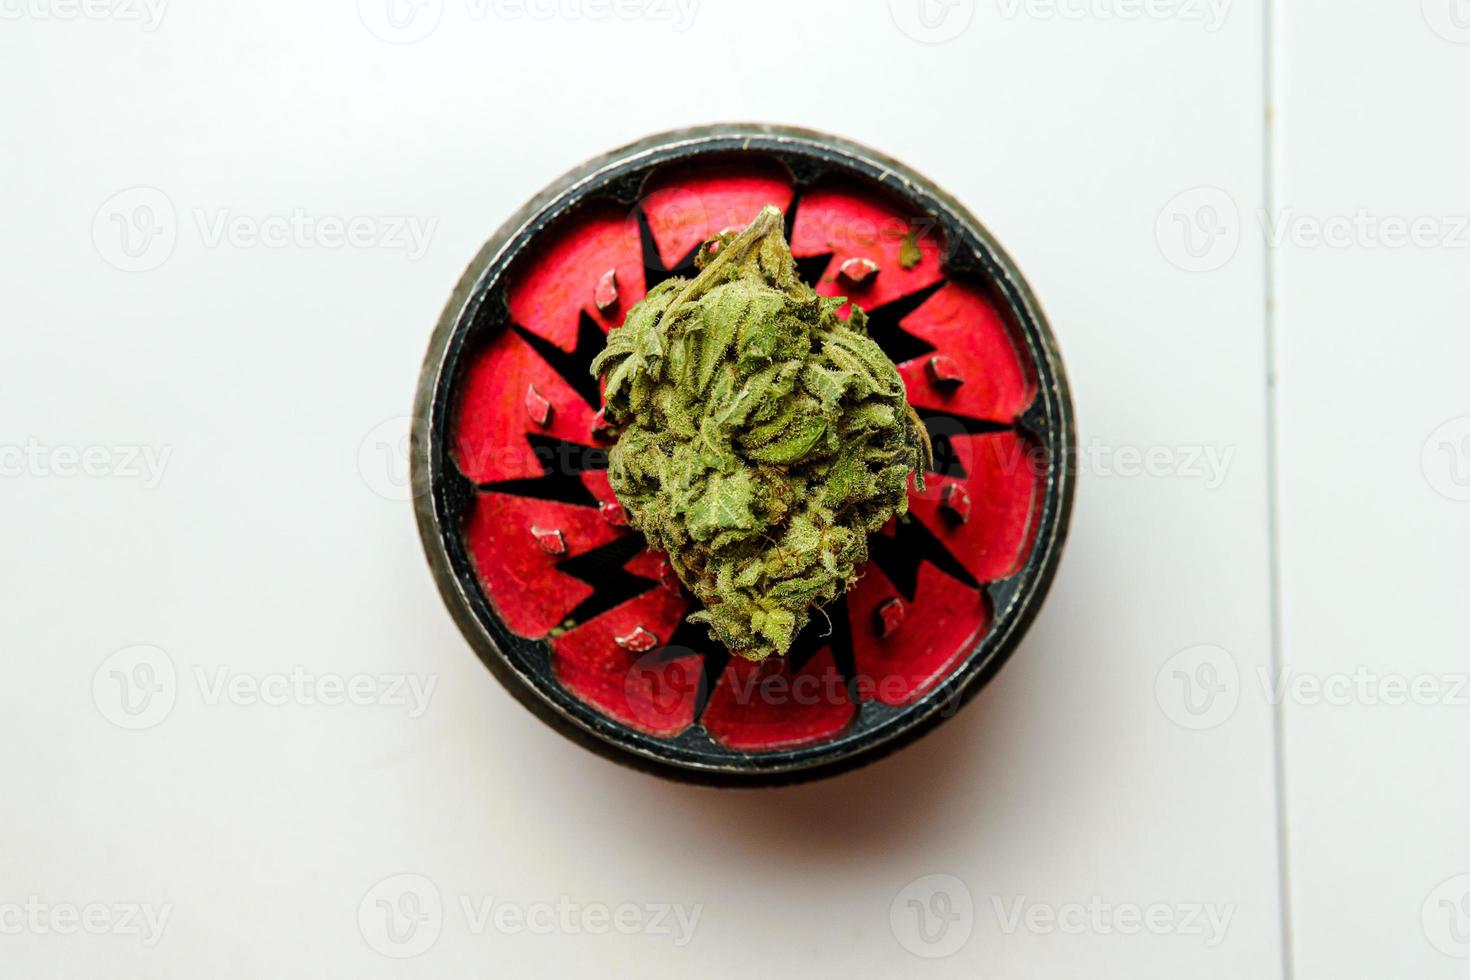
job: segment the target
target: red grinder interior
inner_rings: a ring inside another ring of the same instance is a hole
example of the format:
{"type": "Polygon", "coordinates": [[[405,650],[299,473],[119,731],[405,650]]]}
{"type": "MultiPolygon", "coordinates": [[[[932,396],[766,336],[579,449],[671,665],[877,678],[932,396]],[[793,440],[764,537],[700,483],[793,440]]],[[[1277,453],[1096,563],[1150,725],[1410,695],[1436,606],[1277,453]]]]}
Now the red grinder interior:
{"type": "Polygon", "coordinates": [[[632,212],[612,202],[587,204],[530,245],[512,272],[507,295],[512,326],[475,352],[458,385],[452,444],[453,461],[479,490],[461,532],[486,600],[513,633],[548,643],[553,676],[569,693],[612,722],[666,738],[700,724],[716,742],[739,752],[757,752],[819,744],[840,737],[866,698],[898,707],[925,695],[957,667],[992,624],[985,584],[1015,574],[1031,547],[1046,467],[1017,421],[1036,396],[1035,374],[998,308],[981,288],[945,278],[942,234],[924,216],[907,213],[898,197],[847,178],[819,182],[799,194],[784,167],[755,156],[659,171],[632,212]],[[744,227],[769,203],[788,213],[788,235],[804,276],[822,295],[847,295],[870,313],[870,332],[895,362],[935,445],[936,462],[922,493],[911,487],[911,514],[872,537],[870,561],[850,593],[816,616],[789,655],[757,664],[730,655],[702,629],[683,623],[695,602],[625,519],[607,482],[599,387],[588,371],[606,336],[651,287],[673,275],[690,275],[697,246],[726,229],[744,227]]]}

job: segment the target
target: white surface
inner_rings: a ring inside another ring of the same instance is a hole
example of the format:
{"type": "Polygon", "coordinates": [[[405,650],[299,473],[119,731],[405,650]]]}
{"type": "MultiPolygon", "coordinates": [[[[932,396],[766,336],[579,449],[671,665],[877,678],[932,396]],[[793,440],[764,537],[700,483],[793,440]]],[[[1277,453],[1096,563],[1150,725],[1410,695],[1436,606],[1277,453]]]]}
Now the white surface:
{"type": "Polygon", "coordinates": [[[1470,400],[1464,369],[1470,351],[1464,315],[1470,299],[1470,190],[1465,181],[1466,130],[1445,96],[1470,86],[1470,4],[1384,4],[1311,1],[1289,5],[1282,22],[1281,123],[1278,206],[1295,210],[1294,227],[1352,219],[1352,231],[1328,245],[1293,235],[1279,252],[1279,330],[1283,624],[1285,664],[1297,677],[1339,685],[1337,695],[1288,694],[1285,735],[1291,889],[1298,976],[1464,977],[1470,966],[1470,845],[1463,749],[1470,736],[1465,634],[1470,573],[1463,558],[1470,525],[1470,400]],[[1403,226],[1419,227],[1419,242],[1404,241],[1403,226]]]}
{"type": "Polygon", "coordinates": [[[1259,683],[1273,663],[1271,498],[1279,493],[1281,659],[1303,673],[1374,670],[1446,678],[1462,668],[1465,573],[1455,558],[1470,517],[1447,473],[1421,470],[1421,449],[1440,423],[1465,416],[1464,250],[1283,247],[1270,262],[1255,217],[1272,202],[1313,214],[1464,215],[1464,94],[1470,49],[1436,35],[1414,4],[1296,0],[1268,32],[1261,2],[1048,3],[962,0],[927,28],[907,1],[644,3],[641,19],[515,16],[518,5],[429,0],[395,33],[377,3],[0,1],[0,282],[4,288],[0,426],[6,683],[0,686],[0,973],[24,977],[746,975],[1223,978],[1462,975],[1441,905],[1469,869],[1460,753],[1466,709],[1283,704],[1288,852],[1278,853],[1276,710],[1259,683]],[[1084,456],[1071,540],[1051,599],[1018,656],[963,715],[915,747],[856,775],[804,788],[738,795],[663,784],[613,767],[556,737],[509,699],[472,656],[443,610],[422,559],[396,450],[427,336],[448,291],[482,240],[537,189],[584,158],[660,129],[735,118],[830,129],[893,153],[949,188],[1001,237],[1049,309],[1074,383],[1084,456]],[[272,686],[297,670],[316,678],[408,677],[427,703],[329,706],[272,686]],[[273,246],[251,235],[297,213],[311,220],[365,218],[366,244],[330,248],[320,232],[273,246]],[[673,903],[696,923],[574,935],[559,922],[627,903],[644,916],[673,903]],[[1269,467],[1267,268],[1275,269],[1278,468],[1269,467]],[[1276,42],[1277,149],[1269,195],[1263,122],[1267,36],[1276,42]],[[927,943],[908,903],[945,891],[960,919],[927,943]],[[395,944],[377,902],[424,900],[420,931],[395,944]],[[114,220],[148,216],[166,233],[130,256],[114,220]],[[141,663],[163,686],[150,701],[118,699],[141,663]],[[562,904],[547,936],[514,925],[540,903],[562,904]],[[56,473],[89,447],[93,476],[56,473]],[[1152,914],[1160,935],[1128,926],[1130,907],[1152,914]],[[94,902],[94,936],[64,918],[94,902]]]}

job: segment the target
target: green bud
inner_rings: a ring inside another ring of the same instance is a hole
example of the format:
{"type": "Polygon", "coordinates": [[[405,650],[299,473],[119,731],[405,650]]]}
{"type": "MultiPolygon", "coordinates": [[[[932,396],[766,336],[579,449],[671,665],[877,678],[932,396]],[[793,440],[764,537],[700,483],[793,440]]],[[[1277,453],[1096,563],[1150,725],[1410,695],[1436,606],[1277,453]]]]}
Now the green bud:
{"type": "Polygon", "coordinates": [[[904,384],[893,364],[866,332],[866,314],[854,304],[847,323],[836,316],[846,299],[821,297],[799,279],[777,208],[767,207],[746,230],[714,239],[700,251],[697,278],[664,281],[634,307],[593,364],[593,373],[606,380],[607,415],[624,430],[610,454],[609,479],[633,526],[668,557],[680,578],[705,606],[689,620],[705,624],[730,650],[755,661],[787,652],[814,609],[833,600],[852,584],[868,555],[867,536],[908,509],[908,476],[914,473],[921,489],[931,450],[925,429],[906,400],[904,384]]]}

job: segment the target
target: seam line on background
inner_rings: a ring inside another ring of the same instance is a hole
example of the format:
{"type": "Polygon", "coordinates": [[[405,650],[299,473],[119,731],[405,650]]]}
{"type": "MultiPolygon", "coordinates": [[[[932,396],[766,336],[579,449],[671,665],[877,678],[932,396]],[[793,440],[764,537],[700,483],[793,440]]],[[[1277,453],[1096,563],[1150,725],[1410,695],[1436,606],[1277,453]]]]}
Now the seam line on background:
{"type": "MultiPolygon", "coordinates": [[[[1281,572],[1280,493],[1277,332],[1278,252],[1269,238],[1263,238],[1265,364],[1266,374],[1266,443],[1268,572],[1270,659],[1273,673],[1278,677],[1283,667],[1282,586],[1281,572]]],[[[1285,722],[1286,699],[1281,699],[1272,708],[1273,763],[1282,969],[1283,980],[1295,980],[1290,855],[1286,799],[1285,722]]],[[[1276,0],[1263,0],[1262,56],[1263,134],[1263,203],[1267,216],[1275,214],[1277,166],[1276,111],[1276,0]]]]}

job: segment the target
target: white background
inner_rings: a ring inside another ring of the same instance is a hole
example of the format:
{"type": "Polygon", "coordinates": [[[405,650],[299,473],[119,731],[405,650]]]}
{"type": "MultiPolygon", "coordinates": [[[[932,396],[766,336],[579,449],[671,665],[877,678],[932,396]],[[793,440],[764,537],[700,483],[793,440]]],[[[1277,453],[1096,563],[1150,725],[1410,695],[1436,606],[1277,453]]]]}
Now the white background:
{"type": "Polygon", "coordinates": [[[0,519],[4,665],[0,714],[0,973],[17,977],[949,976],[1011,978],[1463,977],[1470,964],[1466,650],[1470,476],[1470,234],[1464,94],[1470,87],[1470,3],[1457,0],[1034,0],[882,0],[639,0],[608,7],[460,0],[390,0],[0,0],[0,519]],[[749,119],[805,125],[856,138],[905,160],[965,201],[1014,254],[1050,313],[1075,387],[1084,465],[1070,542],[1051,598],[1016,659],[968,710],[922,743],[859,774],[803,788],[738,794],[671,785],[621,770],[553,735],[510,699],[473,657],[444,612],[419,550],[400,453],[420,357],[445,296],[483,239],[540,187],[588,156],[673,126],[749,119]],[[426,695],[365,688],[363,704],[320,704],[334,678],[375,686],[397,675],[426,695]],[[385,934],[382,902],[420,915],[416,931],[385,934]],[[353,219],[363,237],[342,246],[318,223],[353,219]],[[297,214],[317,229],[282,243],[268,233],[297,214]],[[599,909],[630,925],[595,933],[599,909]],[[660,907],[699,916],[686,933],[660,907]]]}

